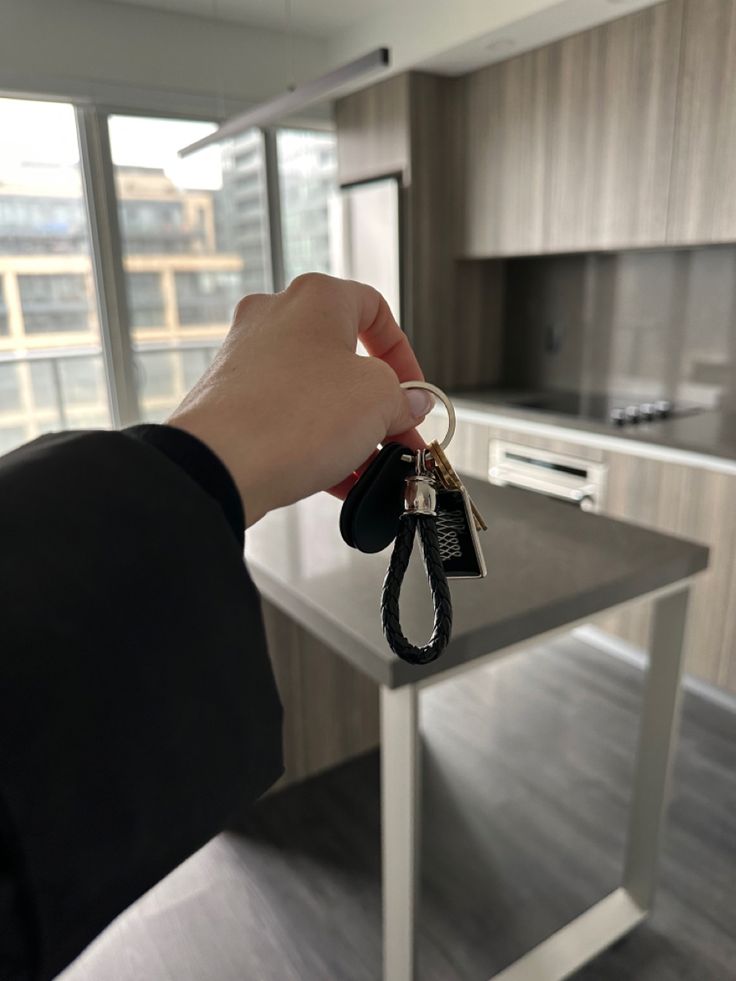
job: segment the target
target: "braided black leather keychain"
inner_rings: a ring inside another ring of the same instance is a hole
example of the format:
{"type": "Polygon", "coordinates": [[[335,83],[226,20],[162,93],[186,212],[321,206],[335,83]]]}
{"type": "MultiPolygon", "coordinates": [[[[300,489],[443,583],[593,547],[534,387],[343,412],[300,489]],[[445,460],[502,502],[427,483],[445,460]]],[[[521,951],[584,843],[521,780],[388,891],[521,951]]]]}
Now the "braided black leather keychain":
{"type": "Polygon", "coordinates": [[[403,660],[418,666],[436,660],[448,645],[452,628],[452,605],[448,578],[481,578],[487,573],[477,533],[486,527],[444,452],[455,430],[455,411],[445,392],[424,381],[403,382],[402,387],[417,387],[429,390],[445,405],[448,413],[448,430],[441,443],[433,442],[426,449],[414,450],[397,443],[386,443],[367,467],[346,498],[340,516],[340,532],[347,545],[367,553],[379,552],[395,542],[381,595],[381,618],[384,635],[392,651],[403,660]],[[433,627],[429,642],[417,647],[407,639],[400,624],[400,593],[417,534],[420,542],[434,609],[433,627]]]}
{"type": "Polygon", "coordinates": [[[401,518],[381,596],[381,617],[384,634],[391,649],[397,656],[413,664],[426,664],[436,659],[444,650],[449,642],[452,626],[452,605],[450,591],[441,553],[437,527],[436,492],[424,463],[425,451],[417,451],[416,475],[406,479],[405,511],[401,518]],[[417,530],[420,538],[425,568],[433,601],[434,621],[432,634],[427,644],[417,647],[408,640],[401,629],[399,607],[400,591],[412,551],[417,530]]]}

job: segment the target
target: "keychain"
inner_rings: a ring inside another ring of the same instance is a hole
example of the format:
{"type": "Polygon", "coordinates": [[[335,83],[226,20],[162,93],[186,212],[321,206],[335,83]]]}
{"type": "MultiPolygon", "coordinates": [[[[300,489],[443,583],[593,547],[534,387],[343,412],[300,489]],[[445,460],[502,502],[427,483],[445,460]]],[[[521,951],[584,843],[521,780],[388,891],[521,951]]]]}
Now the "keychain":
{"type": "Polygon", "coordinates": [[[368,553],[381,551],[395,541],[381,596],[381,615],[384,634],[393,653],[410,663],[425,664],[437,658],[449,643],[452,625],[452,607],[448,578],[478,578],[487,575],[478,532],[487,528],[444,452],[455,433],[455,409],[446,394],[429,382],[413,381],[402,383],[402,388],[424,388],[442,401],[448,413],[448,430],[441,443],[433,442],[427,448],[414,451],[397,443],[386,443],[347,495],[340,517],[341,534],[348,545],[368,553]],[[406,638],[400,626],[399,601],[401,586],[418,532],[434,608],[433,632],[427,644],[417,647],[406,638]]]}

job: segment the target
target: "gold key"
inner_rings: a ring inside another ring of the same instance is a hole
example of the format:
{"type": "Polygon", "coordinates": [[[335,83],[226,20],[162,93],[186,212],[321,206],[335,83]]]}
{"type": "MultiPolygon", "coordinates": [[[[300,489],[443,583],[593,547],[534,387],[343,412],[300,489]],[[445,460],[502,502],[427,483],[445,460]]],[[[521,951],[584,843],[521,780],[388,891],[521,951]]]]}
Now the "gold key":
{"type": "MultiPolygon", "coordinates": [[[[462,482],[447,458],[440,444],[435,440],[430,443],[428,449],[434,462],[439,479],[447,490],[465,490],[462,482]]],[[[487,530],[487,525],[469,495],[468,497],[477,532],[487,530]]]]}

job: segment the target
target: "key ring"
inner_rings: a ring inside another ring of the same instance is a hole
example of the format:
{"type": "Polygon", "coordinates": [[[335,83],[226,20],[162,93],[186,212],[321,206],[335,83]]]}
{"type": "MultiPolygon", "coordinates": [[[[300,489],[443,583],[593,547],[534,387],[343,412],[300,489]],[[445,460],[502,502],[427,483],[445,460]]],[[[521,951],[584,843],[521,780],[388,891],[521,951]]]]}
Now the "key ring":
{"type": "Polygon", "coordinates": [[[447,411],[448,419],[448,428],[445,437],[439,444],[442,450],[446,449],[454,435],[456,427],[456,415],[454,407],[448,396],[438,387],[428,382],[420,380],[402,382],[400,387],[404,389],[420,389],[428,391],[437,397],[442,403],[447,411]]]}

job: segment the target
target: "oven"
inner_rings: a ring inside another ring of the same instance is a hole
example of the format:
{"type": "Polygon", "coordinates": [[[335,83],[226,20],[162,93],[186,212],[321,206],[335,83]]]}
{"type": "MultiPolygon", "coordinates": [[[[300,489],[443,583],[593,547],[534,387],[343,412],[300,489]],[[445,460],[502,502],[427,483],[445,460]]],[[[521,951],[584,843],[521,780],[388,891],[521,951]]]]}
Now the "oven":
{"type": "Polygon", "coordinates": [[[586,511],[598,512],[602,505],[607,469],[605,464],[593,462],[565,454],[536,448],[494,437],[490,442],[489,469],[489,479],[491,483],[516,487],[548,496],[577,506],[586,511]]]}

